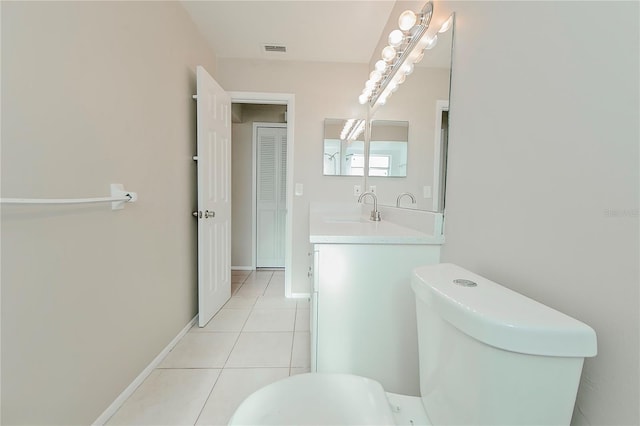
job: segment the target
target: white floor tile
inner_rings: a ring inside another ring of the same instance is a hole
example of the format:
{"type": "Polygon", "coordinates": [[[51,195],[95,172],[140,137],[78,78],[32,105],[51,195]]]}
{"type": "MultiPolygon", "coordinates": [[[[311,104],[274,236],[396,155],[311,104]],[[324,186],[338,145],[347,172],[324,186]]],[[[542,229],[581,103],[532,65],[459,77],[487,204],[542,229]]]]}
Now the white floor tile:
{"type": "Polygon", "coordinates": [[[196,325],[192,329],[193,332],[224,332],[241,331],[252,309],[230,309],[224,308],[219,311],[205,327],[201,328],[196,325]]]}
{"type": "Polygon", "coordinates": [[[244,276],[233,276],[232,274],[231,278],[231,282],[232,284],[243,283],[246,279],[246,277],[244,276]]]}
{"type": "Polygon", "coordinates": [[[268,283],[271,279],[273,275],[273,271],[254,271],[252,274],[247,277],[247,282],[264,282],[268,283]]]}
{"type": "Polygon", "coordinates": [[[295,310],[287,309],[260,309],[254,308],[251,312],[243,330],[245,332],[269,332],[294,331],[295,314],[295,310]]]}
{"type": "Polygon", "coordinates": [[[153,373],[125,403],[108,424],[139,425],[168,425],[179,424],[192,425],[197,421],[197,425],[226,424],[239,403],[248,395],[259,388],[287,376],[309,372],[309,299],[287,299],[284,295],[284,271],[256,271],[232,271],[232,290],[234,295],[204,328],[195,327],[187,333],[153,373]]]}
{"type": "Polygon", "coordinates": [[[199,425],[226,425],[233,413],[242,401],[249,395],[262,387],[288,376],[289,369],[285,368],[266,368],[232,369],[227,368],[223,370],[196,424],[199,425]]]}
{"type": "Polygon", "coordinates": [[[265,333],[256,333],[242,332],[225,366],[227,368],[250,367],[288,367],[290,364],[293,333],[289,332],[265,333]]]}
{"type": "Polygon", "coordinates": [[[238,290],[234,295],[238,297],[253,297],[262,296],[269,282],[245,282],[238,290]]]}
{"type": "Polygon", "coordinates": [[[280,283],[278,282],[274,282],[273,278],[269,283],[264,293],[265,296],[269,296],[284,297],[285,293],[285,289],[284,282],[280,283]]]}
{"type": "Polygon", "coordinates": [[[239,333],[200,332],[188,332],[180,341],[167,356],[159,366],[158,368],[222,368],[224,365],[238,337],[239,333]]]}
{"type": "Polygon", "coordinates": [[[283,296],[276,297],[270,296],[266,296],[258,297],[254,308],[257,309],[296,309],[297,303],[295,299],[288,299],[283,296]]]}
{"type": "Polygon", "coordinates": [[[293,347],[292,352],[291,367],[310,368],[310,332],[295,332],[294,335],[293,347]]]}
{"type": "Polygon", "coordinates": [[[155,369],[107,423],[109,425],[192,425],[197,419],[221,370],[213,369],[183,369],[161,370],[155,369]]]}
{"type": "Polygon", "coordinates": [[[251,309],[256,302],[257,296],[247,297],[234,296],[230,298],[228,302],[222,307],[225,309],[251,309]]]}
{"type": "Polygon", "coordinates": [[[296,312],[295,331],[310,331],[310,311],[305,309],[298,309],[296,312]]]}
{"type": "Polygon", "coordinates": [[[298,374],[308,373],[310,372],[310,368],[308,368],[292,367],[290,370],[290,375],[292,376],[298,374]]]}

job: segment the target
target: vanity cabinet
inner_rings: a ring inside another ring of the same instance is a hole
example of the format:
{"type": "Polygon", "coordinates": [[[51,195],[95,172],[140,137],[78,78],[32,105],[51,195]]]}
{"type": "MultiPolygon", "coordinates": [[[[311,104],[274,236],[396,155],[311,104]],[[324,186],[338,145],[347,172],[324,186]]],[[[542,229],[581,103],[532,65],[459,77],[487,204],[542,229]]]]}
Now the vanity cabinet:
{"type": "Polygon", "coordinates": [[[412,270],[419,266],[438,263],[440,259],[440,244],[405,244],[396,242],[392,243],[351,244],[347,243],[322,243],[313,245],[314,266],[311,305],[311,371],[349,373],[376,379],[389,392],[419,396],[419,386],[417,332],[414,294],[410,286],[412,270]]]}

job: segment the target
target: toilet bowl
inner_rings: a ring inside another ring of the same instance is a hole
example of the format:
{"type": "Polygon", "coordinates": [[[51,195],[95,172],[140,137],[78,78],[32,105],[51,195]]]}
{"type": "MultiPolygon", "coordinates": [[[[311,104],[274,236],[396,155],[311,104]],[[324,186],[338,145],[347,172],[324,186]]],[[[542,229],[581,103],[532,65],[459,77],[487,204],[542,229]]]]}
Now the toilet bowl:
{"type": "Polygon", "coordinates": [[[265,387],[249,396],[235,413],[229,424],[238,425],[388,425],[400,424],[430,425],[422,404],[420,397],[400,395],[385,392],[380,383],[374,380],[359,376],[341,373],[305,373],[283,379],[265,387]]]}
{"type": "Polygon", "coordinates": [[[569,425],[571,418],[584,358],[596,355],[596,334],[589,326],[535,301],[452,264],[423,266],[414,271],[411,285],[416,297],[421,397],[415,397],[389,393],[375,380],[350,374],[310,373],[290,377],[266,386],[248,397],[237,409],[229,424],[234,425],[384,425],[397,424],[420,425],[569,425]]]}

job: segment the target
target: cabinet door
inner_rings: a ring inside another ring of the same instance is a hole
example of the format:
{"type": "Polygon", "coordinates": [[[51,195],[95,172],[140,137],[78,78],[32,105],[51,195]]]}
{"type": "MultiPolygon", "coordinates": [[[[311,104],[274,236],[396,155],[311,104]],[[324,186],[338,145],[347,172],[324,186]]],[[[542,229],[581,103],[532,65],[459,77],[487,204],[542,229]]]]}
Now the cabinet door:
{"type": "Polygon", "coordinates": [[[310,312],[310,372],[317,372],[317,342],[318,332],[317,334],[318,326],[318,298],[319,268],[319,260],[320,252],[314,249],[313,254],[313,287],[311,295],[310,312]]]}
{"type": "Polygon", "coordinates": [[[310,328],[311,332],[310,335],[310,372],[317,372],[317,323],[318,301],[318,293],[313,292],[311,296],[310,311],[310,328]]]}
{"type": "Polygon", "coordinates": [[[419,396],[419,382],[417,332],[414,295],[410,285],[413,268],[423,265],[437,263],[439,259],[439,246],[420,245],[364,244],[316,244],[316,269],[314,277],[317,281],[316,356],[317,372],[348,373],[373,378],[381,383],[387,392],[419,396]]]}

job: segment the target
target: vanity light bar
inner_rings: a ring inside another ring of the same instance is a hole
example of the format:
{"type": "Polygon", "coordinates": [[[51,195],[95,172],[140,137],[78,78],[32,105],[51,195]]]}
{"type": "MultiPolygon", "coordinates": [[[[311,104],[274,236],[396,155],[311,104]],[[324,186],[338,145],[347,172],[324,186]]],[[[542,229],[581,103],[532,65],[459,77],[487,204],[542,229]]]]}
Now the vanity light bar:
{"type": "MultiPolygon", "coordinates": [[[[389,45],[382,50],[382,59],[375,63],[375,69],[370,73],[370,78],[365,84],[365,88],[359,98],[360,104],[370,103],[371,107],[384,104],[388,98],[413,70],[414,64],[422,60],[425,49],[429,49],[435,46],[437,39],[437,34],[431,37],[425,35],[433,14],[433,5],[430,0],[423,7],[421,11],[417,14],[410,10],[403,12],[400,16],[398,22],[400,29],[393,30],[389,36],[389,45]]],[[[448,27],[441,31],[446,31],[451,24],[452,17],[444,24],[448,27]]]]}
{"type": "Polygon", "coordinates": [[[357,139],[364,130],[365,124],[365,119],[350,119],[346,121],[340,136],[340,139],[345,141],[349,143],[357,139]]]}

